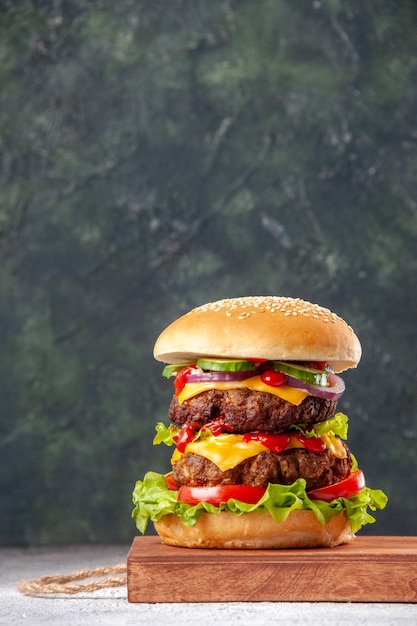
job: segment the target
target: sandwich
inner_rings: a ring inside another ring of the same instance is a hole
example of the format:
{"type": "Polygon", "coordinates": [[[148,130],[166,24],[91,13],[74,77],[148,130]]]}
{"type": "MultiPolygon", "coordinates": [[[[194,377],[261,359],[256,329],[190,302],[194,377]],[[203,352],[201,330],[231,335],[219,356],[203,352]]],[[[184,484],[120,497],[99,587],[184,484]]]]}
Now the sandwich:
{"type": "Polygon", "coordinates": [[[324,307],[295,298],[270,296],[255,296],[226,299],[199,306],[171,323],[158,337],[154,349],[154,357],[165,364],[162,375],[173,382],[173,396],[168,411],[169,425],[158,421],[153,443],[172,446],[171,468],[164,474],[150,471],[136,483],[133,494],[133,517],[140,532],[145,533],[150,520],[164,544],[194,548],[239,549],[262,549],[331,547],[352,541],[362,526],[376,521],[371,512],[385,507],[388,498],[382,491],[368,487],[362,470],[347,445],[348,417],[336,408],[346,387],[340,373],[357,365],[361,357],[361,345],[354,331],[343,319],[324,307]]]}

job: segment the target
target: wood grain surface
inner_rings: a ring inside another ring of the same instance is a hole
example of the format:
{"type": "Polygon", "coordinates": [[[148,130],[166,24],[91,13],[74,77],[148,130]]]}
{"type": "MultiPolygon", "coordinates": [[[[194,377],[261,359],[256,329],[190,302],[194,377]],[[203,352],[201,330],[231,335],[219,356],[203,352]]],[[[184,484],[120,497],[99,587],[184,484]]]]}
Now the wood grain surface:
{"type": "Polygon", "coordinates": [[[353,543],[332,548],[288,550],[220,550],[179,548],[163,545],[158,537],[135,537],[127,557],[128,599],[131,603],[175,602],[276,601],[417,602],[417,537],[382,536],[378,537],[358,536],[353,543]]]}

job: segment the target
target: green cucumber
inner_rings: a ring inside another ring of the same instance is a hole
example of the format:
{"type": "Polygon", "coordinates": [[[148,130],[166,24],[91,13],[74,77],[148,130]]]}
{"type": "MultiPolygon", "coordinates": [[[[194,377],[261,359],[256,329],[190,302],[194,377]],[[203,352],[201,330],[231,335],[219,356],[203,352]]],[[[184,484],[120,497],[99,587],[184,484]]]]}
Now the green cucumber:
{"type": "Polygon", "coordinates": [[[180,364],[170,364],[165,366],[162,372],[162,376],[169,378],[176,374],[178,371],[192,364],[193,363],[184,363],[180,364]]]}
{"type": "Polygon", "coordinates": [[[328,382],[328,372],[324,370],[320,370],[306,366],[298,365],[292,363],[279,361],[273,361],[273,369],[284,373],[297,379],[314,385],[327,386],[328,382]]]}
{"type": "Polygon", "coordinates": [[[251,362],[246,360],[234,359],[206,358],[199,358],[197,361],[197,366],[204,370],[218,371],[235,372],[251,370],[255,369],[255,365],[251,362]]]}

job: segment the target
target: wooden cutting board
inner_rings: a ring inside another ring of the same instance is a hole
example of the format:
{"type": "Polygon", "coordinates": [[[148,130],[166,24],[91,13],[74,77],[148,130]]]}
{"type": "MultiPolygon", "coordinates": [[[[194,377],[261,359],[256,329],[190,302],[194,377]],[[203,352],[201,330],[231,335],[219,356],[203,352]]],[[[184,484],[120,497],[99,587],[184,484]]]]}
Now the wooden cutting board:
{"type": "Polygon", "coordinates": [[[163,545],[158,537],[135,537],[127,558],[128,600],[133,603],[176,602],[274,601],[417,602],[417,537],[381,536],[358,536],[353,543],[332,548],[288,550],[224,550],[179,548],[163,545]]]}

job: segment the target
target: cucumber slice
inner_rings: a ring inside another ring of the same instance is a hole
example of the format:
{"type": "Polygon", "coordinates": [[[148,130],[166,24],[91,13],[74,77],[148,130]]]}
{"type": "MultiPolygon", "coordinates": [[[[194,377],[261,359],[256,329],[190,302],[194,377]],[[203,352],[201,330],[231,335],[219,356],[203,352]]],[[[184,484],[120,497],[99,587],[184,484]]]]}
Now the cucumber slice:
{"type": "Polygon", "coordinates": [[[246,371],[255,369],[255,365],[249,361],[245,360],[231,359],[203,358],[199,358],[197,361],[197,366],[204,370],[233,372],[246,371]]]}
{"type": "Polygon", "coordinates": [[[176,374],[178,371],[192,364],[193,363],[184,363],[180,364],[170,364],[165,366],[162,372],[162,376],[169,378],[176,374]]]}
{"type": "Polygon", "coordinates": [[[305,366],[292,364],[292,363],[278,361],[274,361],[273,366],[274,370],[282,372],[300,380],[314,385],[327,386],[328,382],[328,372],[324,370],[320,370],[305,366]]]}

